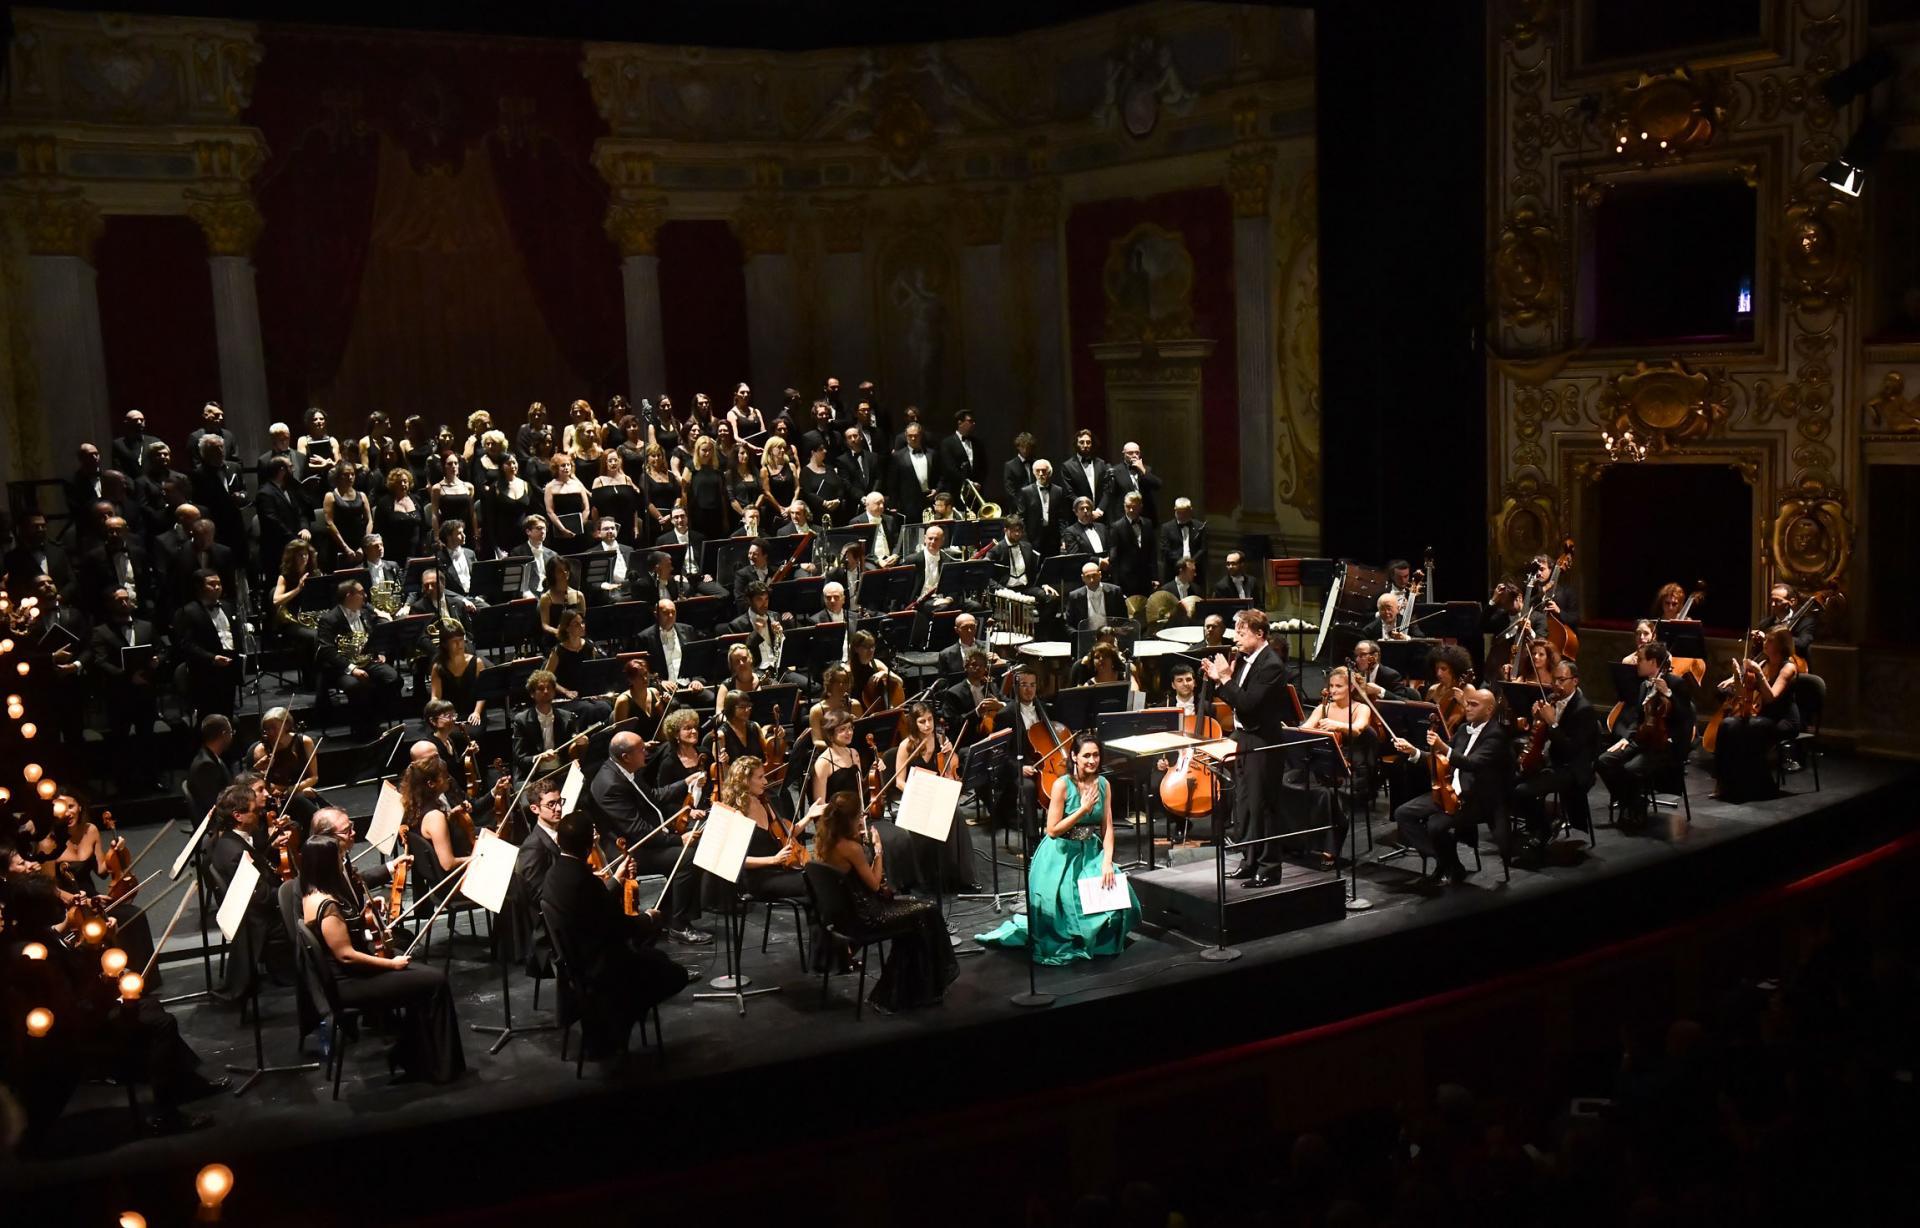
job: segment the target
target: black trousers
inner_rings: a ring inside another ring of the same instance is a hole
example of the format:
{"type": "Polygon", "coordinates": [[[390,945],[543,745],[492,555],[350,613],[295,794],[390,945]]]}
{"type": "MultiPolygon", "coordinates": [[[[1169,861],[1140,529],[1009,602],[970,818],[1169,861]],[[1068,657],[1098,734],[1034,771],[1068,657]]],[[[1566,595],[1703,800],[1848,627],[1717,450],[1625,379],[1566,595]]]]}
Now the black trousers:
{"type": "Polygon", "coordinates": [[[1583,831],[1591,831],[1591,818],[1587,795],[1592,780],[1581,780],[1571,768],[1549,765],[1521,781],[1510,795],[1510,805],[1525,820],[1528,830],[1542,840],[1549,834],[1543,800],[1549,794],[1558,795],[1561,811],[1571,825],[1583,831]]]}
{"type": "Polygon", "coordinates": [[[1634,825],[1644,823],[1647,817],[1646,796],[1650,783],[1672,767],[1672,752],[1665,748],[1651,752],[1636,742],[1630,742],[1624,749],[1605,751],[1596,762],[1596,773],[1606,785],[1613,801],[1634,825]]]}
{"type": "Polygon", "coordinates": [[[360,667],[365,676],[359,678],[349,669],[339,676],[338,682],[346,696],[352,723],[357,730],[369,729],[383,717],[397,709],[400,695],[400,681],[398,673],[390,664],[374,663],[360,667]]]}
{"type": "MultiPolygon", "coordinates": [[[[701,876],[692,864],[693,852],[689,849],[661,905],[662,914],[669,929],[684,930],[688,928],[697,909],[699,880],[701,876]]],[[[633,853],[636,873],[646,875],[672,873],[675,863],[681,859],[682,845],[678,837],[670,832],[660,832],[633,853]]],[[[619,854],[610,850],[606,854],[610,860],[619,854]]],[[[646,831],[640,831],[632,840],[647,835],[646,831]]]]}
{"type": "Polygon", "coordinates": [[[1775,791],[1769,763],[1769,750],[1776,742],[1797,732],[1798,723],[1757,716],[1753,717],[1728,717],[1722,722],[1717,739],[1713,769],[1719,798],[1726,801],[1744,801],[1769,796],[1775,791]]]}
{"type": "Polygon", "coordinates": [[[1282,865],[1282,841],[1268,838],[1287,830],[1282,824],[1279,797],[1281,780],[1280,763],[1271,756],[1253,753],[1259,744],[1258,738],[1237,739],[1234,815],[1234,841],[1263,841],[1246,849],[1245,853],[1256,872],[1278,874],[1282,865]]]}
{"type": "Polygon", "coordinates": [[[1458,853],[1455,828],[1472,823],[1464,809],[1453,815],[1446,814],[1430,792],[1407,800],[1395,809],[1393,818],[1404,842],[1434,861],[1438,869],[1444,872],[1458,872],[1464,869],[1458,853]]]}

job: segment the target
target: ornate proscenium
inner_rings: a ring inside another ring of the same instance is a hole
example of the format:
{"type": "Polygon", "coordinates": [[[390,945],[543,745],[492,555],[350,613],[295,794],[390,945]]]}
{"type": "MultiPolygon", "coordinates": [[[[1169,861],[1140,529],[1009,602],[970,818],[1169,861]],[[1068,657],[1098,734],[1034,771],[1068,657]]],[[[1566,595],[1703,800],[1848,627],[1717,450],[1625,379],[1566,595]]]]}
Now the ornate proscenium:
{"type": "Polygon", "coordinates": [[[1610,435],[1625,437],[1629,433],[1654,456],[1670,451],[1677,442],[1699,440],[1722,432],[1728,419],[1731,388],[1723,373],[1691,370],[1677,358],[1657,368],[1639,361],[1631,371],[1610,376],[1599,397],[1599,407],[1606,416],[1605,428],[1610,435]]]}
{"type": "Polygon", "coordinates": [[[1707,146],[1727,118],[1725,73],[1707,73],[1696,77],[1683,67],[1663,74],[1641,74],[1632,88],[1610,92],[1603,106],[1603,122],[1616,154],[1650,162],[1673,160],[1687,152],[1707,146]]]}
{"type": "Polygon", "coordinates": [[[1847,298],[1856,257],[1858,224],[1854,208],[1848,200],[1816,187],[1810,187],[1792,202],[1786,212],[1782,257],[1786,288],[1792,300],[1805,309],[1817,310],[1847,298]]]}
{"type": "Polygon", "coordinates": [[[1804,483],[1781,494],[1767,545],[1780,577],[1807,592],[1837,585],[1845,572],[1850,557],[1852,528],[1843,492],[1814,483],[1804,483]]]}
{"type": "Polygon", "coordinates": [[[1537,199],[1526,197],[1517,202],[1498,239],[1492,263],[1499,312],[1504,320],[1521,327],[1529,326],[1552,314],[1558,295],[1558,244],[1537,199]]]}
{"type": "Polygon", "coordinates": [[[1904,392],[1904,375],[1897,370],[1885,373],[1879,392],[1866,403],[1869,430],[1873,432],[1906,435],[1920,434],[1920,397],[1909,397],[1904,392]]]}

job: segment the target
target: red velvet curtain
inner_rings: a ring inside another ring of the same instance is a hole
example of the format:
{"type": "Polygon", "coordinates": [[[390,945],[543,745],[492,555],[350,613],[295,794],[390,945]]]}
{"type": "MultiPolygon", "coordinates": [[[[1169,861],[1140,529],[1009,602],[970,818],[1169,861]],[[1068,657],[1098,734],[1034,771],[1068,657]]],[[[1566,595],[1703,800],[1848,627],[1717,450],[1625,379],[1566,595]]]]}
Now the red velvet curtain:
{"type": "MultiPolygon", "coordinates": [[[[136,408],[145,411],[148,432],[173,442],[175,447],[200,423],[199,409],[206,399],[219,397],[220,381],[215,320],[205,241],[198,224],[183,216],[115,216],[109,217],[96,247],[97,286],[108,390],[116,429],[120,413],[136,408]]],[[[70,466],[70,457],[57,457],[59,466],[70,466]]]]}
{"type": "MultiPolygon", "coordinates": [[[[743,259],[737,238],[725,221],[672,221],[662,226],[658,237],[660,292],[664,315],[662,327],[668,388],[682,414],[690,412],[694,393],[705,391],[721,412],[731,403],[732,386],[748,376],[748,331],[743,259]]],[[[639,394],[651,397],[660,390],[640,389],[639,394]]]]}
{"type": "MultiPolygon", "coordinates": [[[[1194,334],[1217,342],[1202,371],[1202,419],[1209,436],[1231,439],[1239,432],[1231,202],[1223,188],[1198,188],[1142,198],[1108,200],[1074,206],[1066,225],[1066,249],[1075,426],[1094,429],[1105,451],[1116,452],[1119,441],[1108,440],[1104,375],[1090,347],[1105,338],[1107,309],[1102,275],[1112,244],[1145,222],[1180,234],[1195,266],[1192,294],[1194,334]]],[[[1207,448],[1203,461],[1208,508],[1230,510],[1239,500],[1238,458],[1233,448],[1207,448]]]]}
{"type": "MultiPolygon", "coordinates": [[[[593,143],[602,129],[580,70],[580,44],[377,32],[337,33],[267,27],[250,120],[264,130],[273,158],[257,182],[266,225],[257,252],[262,319],[275,415],[290,421],[337,371],[352,324],[367,257],[381,136],[403,147],[415,171],[458,166],[479,142],[489,142],[496,189],[542,318],[562,348],[576,384],[549,392],[548,401],[585,394],[599,400],[625,387],[625,339],[618,253],[603,231],[607,194],[590,162],[593,143]]],[[[355,419],[370,406],[348,407],[355,419]]]]}

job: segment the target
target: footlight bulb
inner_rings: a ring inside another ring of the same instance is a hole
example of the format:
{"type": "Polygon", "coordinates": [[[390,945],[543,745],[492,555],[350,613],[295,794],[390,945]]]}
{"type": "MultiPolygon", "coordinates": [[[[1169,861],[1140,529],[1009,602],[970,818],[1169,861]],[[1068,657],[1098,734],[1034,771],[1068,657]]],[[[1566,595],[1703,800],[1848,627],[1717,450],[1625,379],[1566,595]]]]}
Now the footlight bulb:
{"type": "Polygon", "coordinates": [[[28,1012],[25,1022],[26,1030],[31,1037],[38,1038],[45,1037],[50,1031],[54,1022],[54,1014],[45,1007],[36,1007],[28,1012]]]}

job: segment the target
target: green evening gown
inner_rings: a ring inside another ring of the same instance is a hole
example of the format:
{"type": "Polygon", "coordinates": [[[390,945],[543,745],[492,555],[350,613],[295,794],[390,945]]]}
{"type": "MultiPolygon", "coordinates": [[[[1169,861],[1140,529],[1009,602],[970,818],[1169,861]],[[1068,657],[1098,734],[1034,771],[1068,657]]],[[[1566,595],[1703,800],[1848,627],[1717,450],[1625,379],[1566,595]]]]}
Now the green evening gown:
{"type": "MultiPolygon", "coordinates": [[[[1116,955],[1124,950],[1129,932],[1141,920],[1138,901],[1129,882],[1127,889],[1131,904],[1126,910],[1089,915],[1081,912],[1078,882],[1100,874],[1103,851],[1101,839],[1108,799],[1104,795],[1067,835],[1043,837],[1029,868],[1030,915],[1015,915],[991,933],[975,936],[979,942],[1018,948],[1027,944],[1030,926],[1035,939],[1034,961],[1042,964],[1063,965],[1077,960],[1116,955]]],[[[1081,803],[1076,784],[1070,777],[1066,783],[1065,808],[1071,814],[1081,803]]]]}

